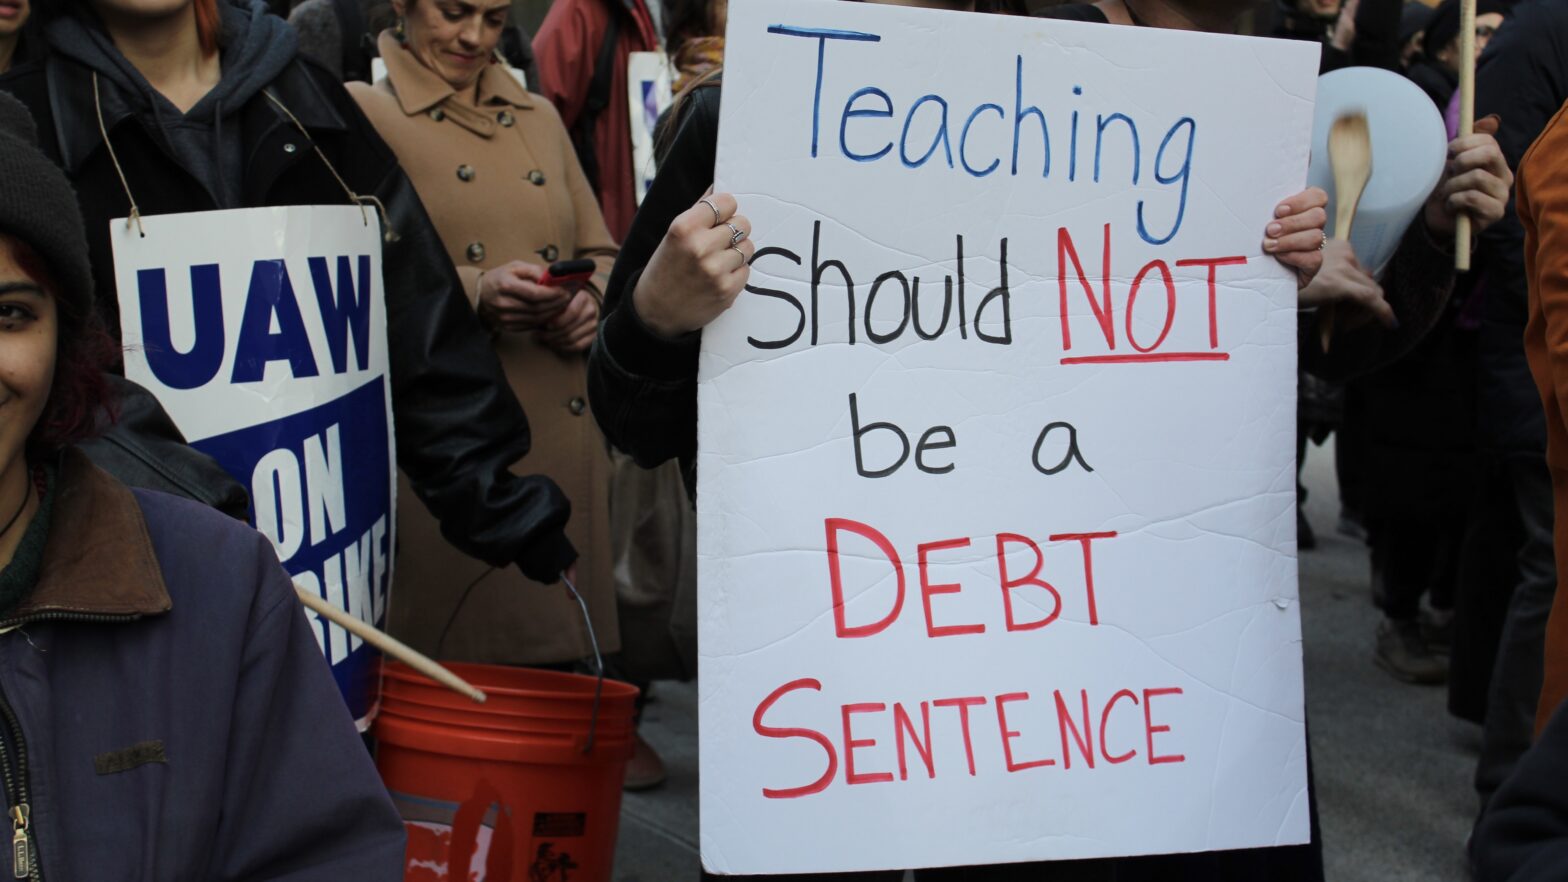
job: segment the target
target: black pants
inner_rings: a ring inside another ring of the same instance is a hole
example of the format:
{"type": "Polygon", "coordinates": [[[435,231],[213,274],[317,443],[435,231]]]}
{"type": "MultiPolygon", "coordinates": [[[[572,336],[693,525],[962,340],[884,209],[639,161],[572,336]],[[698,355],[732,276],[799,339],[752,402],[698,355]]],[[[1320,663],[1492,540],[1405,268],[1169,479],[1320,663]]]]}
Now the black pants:
{"type": "Polygon", "coordinates": [[[1504,623],[1488,694],[1481,753],[1475,777],[1475,786],[1484,803],[1511,772],[1518,759],[1530,745],[1543,676],[1545,631],[1556,588],[1556,572],[1553,551],[1553,492],[1551,476],[1542,455],[1518,454],[1505,457],[1503,469],[1513,493],[1524,538],[1517,554],[1517,579],[1504,623]]]}
{"type": "Polygon", "coordinates": [[[1438,519],[1420,519],[1405,517],[1371,517],[1367,524],[1373,574],[1374,597],[1378,605],[1389,618],[1397,620],[1414,620],[1419,612],[1421,598],[1429,589],[1432,593],[1432,606],[1441,609],[1451,609],[1454,602],[1455,574],[1465,526],[1462,516],[1449,516],[1438,519]]]}

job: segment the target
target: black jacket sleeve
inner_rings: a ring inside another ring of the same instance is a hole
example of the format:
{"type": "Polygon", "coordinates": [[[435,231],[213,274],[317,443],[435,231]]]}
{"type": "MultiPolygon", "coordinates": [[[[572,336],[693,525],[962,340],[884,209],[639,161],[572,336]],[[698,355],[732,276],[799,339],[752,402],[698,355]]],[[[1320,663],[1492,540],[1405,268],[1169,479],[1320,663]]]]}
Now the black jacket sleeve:
{"type": "Polygon", "coordinates": [[[419,497],[440,522],[443,536],[461,551],[499,567],[515,562],[530,579],[550,584],[578,556],[564,533],[571,505],[554,481],[542,475],[516,476],[508,468],[530,449],[529,427],[485,332],[468,302],[453,266],[407,175],[395,164],[374,191],[386,210],[388,227],[396,237],[383,248],[394,421],[398,462],[419,497]]]}
{"type": "Polygon", "coordinates": [[[1513,773],[1494,796],[1477,828],[1473,844],[1475,878],[1481,882],[1545,882],[1568,878],[1568,789],[1563,784],[1568,781],[1568,703],[1559,708],[1537,742],[1520,760],[1513,773]]]}
{"type": "Polygon", "coordinates": [[[209,456],[191,447],[155,396],[141,386],[116,374],[105,375],[114,397],[114,404],[99,414],[98,436],[77,445],[95,464],[128,486],[156,490],[192,499],[242,521],[249,521],[249,499],[245,488],[209,456]]]}
{"type": "Polygon", "coordinates": [[[589,390],[594,412],[608,440],[646,469],[677,457],[690,481],[696,450],[696,382],[700,331],[671,340],[651,332],[635,312],[631,295],[642,272],[676,216],[696,203],[714,182],[720,87],[712,86],[692,91],[667,155],[623,245],[608,284],[600,333],[589,358],[589,390]]]}
{"type": "Polygon", "coordinates": [[[340,82],[315,62],[303,58],[293,67],[306,73],[319,99],[329,102],[348,129],[326,142],[335,166],[359,194],[374,194],[386,214],[383,262],[392,401],[398,465],[410,481],[415,493],[440,523],[443,537],[462,552],[498,567],[516,563],[528,578],[550,584],[578,556],[563,531],[571,513],[570,503],[552,479],[541,475],[517,476],[509,469],[531,449],[530,429],[487,334],[470,305],[451,260],[414,187],[391,150],[340,82]]]}

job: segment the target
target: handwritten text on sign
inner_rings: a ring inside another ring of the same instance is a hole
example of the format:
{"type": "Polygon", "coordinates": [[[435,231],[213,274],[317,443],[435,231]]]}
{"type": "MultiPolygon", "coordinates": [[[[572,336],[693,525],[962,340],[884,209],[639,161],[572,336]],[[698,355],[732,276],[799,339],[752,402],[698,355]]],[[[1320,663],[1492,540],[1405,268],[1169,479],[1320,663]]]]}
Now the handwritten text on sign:
{"type": "Polygon", "coordinates": [[[703,861],[726,873],[800,872],[968,864],[1247,847],[1306,841],[1307,818],[1294,528],[1295,280],[1259,249],[1275,204],[1304,185],[1316,63],[1313,47],[1249,39],[807,0],[750,0],[731,5],[716,187],[736,193],[759,247],[747,293],[703,334],[699,421],[703,861]]]}
{"type": "MultiPolygon", "coordinates": [[[[355,206],[250,209],[144,218],[145,238],[121,220],[111,222],[127,376],[153,392],[194,447],[210,455],[248,488],[254,525],[269,538],[294,581],[367,623],[382,624],[392,575],[394,472],[379,225],[355,206]]],[[[376,705],[378,687],[375,651],[360,639],[306,611],[354,718],[366,725],[376,705]]]]}

